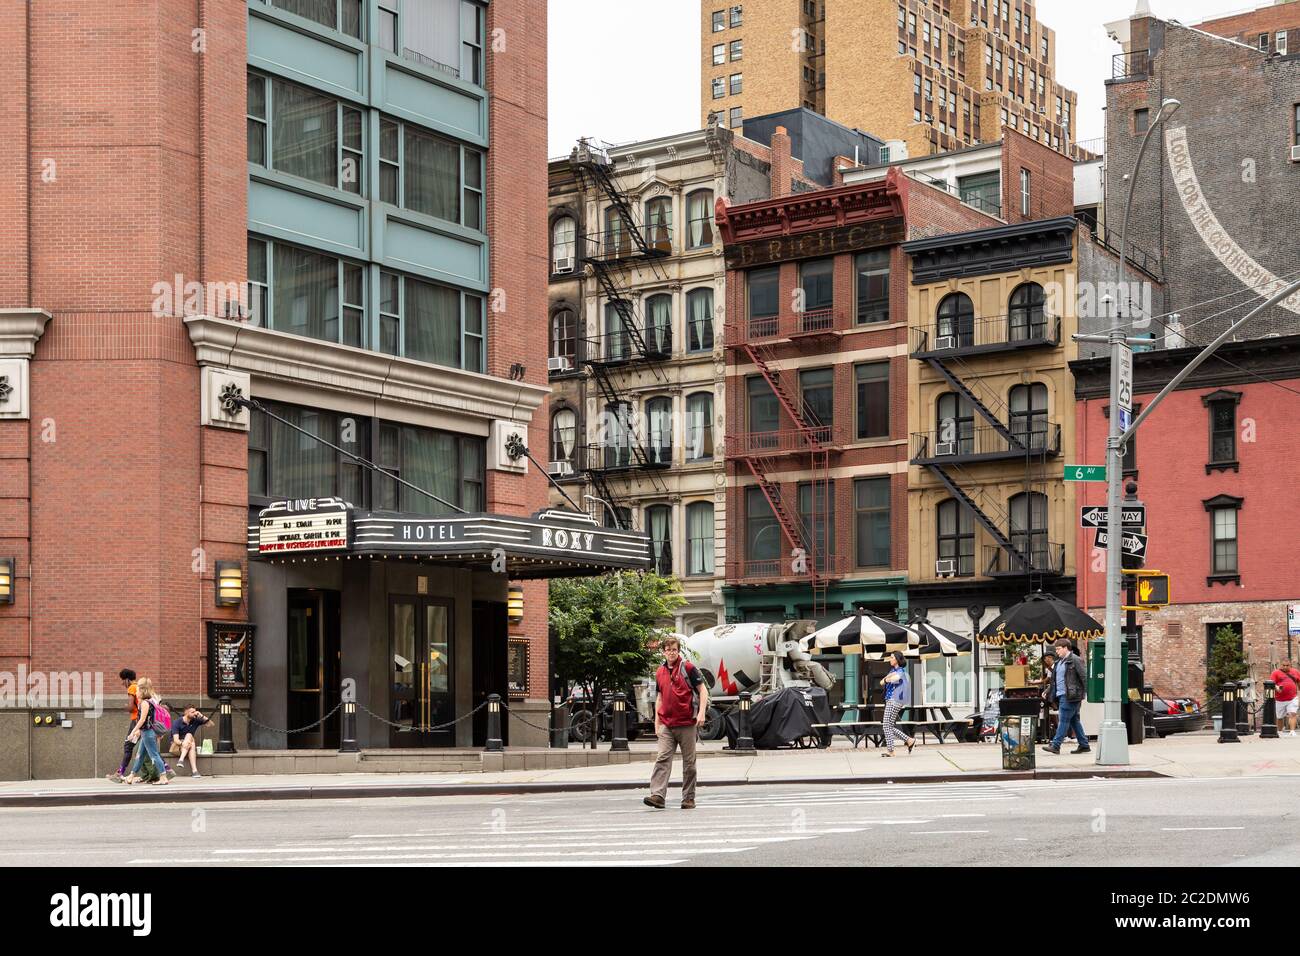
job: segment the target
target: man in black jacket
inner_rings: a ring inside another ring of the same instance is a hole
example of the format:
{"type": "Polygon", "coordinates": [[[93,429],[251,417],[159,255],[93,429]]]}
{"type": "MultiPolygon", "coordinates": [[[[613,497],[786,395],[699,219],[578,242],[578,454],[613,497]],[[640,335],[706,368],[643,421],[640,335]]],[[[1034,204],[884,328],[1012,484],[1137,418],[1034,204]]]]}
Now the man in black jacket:
{"type": "Polygon", "coordinates": [[[1079,715],[1086,688],[1086,670],[1083,661],[1072,649],[1069,639],[1061,638],[1053,643],[1058,660],[1054,670],[1053,680],[1048,689],[1049,699],[1059,705],[1059,719],[1055,737],[1044,749],[1054,754],[1059,754],[1061,745],[1068,731],[1073,729],[1078,746],[1071,752],[1075,754],[1088,753],[1091,749],[1079,715]]]}

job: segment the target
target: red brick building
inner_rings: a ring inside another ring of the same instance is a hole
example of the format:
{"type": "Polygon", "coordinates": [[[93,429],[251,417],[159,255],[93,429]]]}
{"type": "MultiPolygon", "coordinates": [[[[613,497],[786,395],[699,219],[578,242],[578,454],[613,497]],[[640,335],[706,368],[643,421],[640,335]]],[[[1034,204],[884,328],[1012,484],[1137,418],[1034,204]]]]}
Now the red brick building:
{"type": "MultiPolygon", "coordinates": [[[[0,666],[3,675],[77,673],[102,682],[107,718],[84,720],[78,704],[19,696],[0,701],[0,778],[92,776],[115,768],[123,734],[118,668],[151,676],[169,701],[210,703],[209,625],[256,628],[235,695],[240,748],[338,747],[339,682],[355,681],[361,746],[473,744],[484,728],[465,718],[491,690],[508,696],[515,712],[546,715],[549,691],[545,575],[606,568],[609,540],[546,510],[546,481],[508,439],[546,448],[546,421],[533,414],[546,393],[546,16],[542,0],[420,0],[400,19],[380,0],[302,5],[285,0],[51,0],[0,9],[0,247],[0,666]],[[506,626],[507,582],[523,581],[524,618],[506,626]],[[67,709],[72,726],[33,730],[32,715],[67,709]],[[418,15],[460,24],[460,35],[416,29],[418,15]],[[309,529],[339,521],[339,538],[309,529]],[[222,405],[232,393],[258,406],[222,405]],[[488,516],[470,529],[463,513],[488,516]]],[[[515,724],[516,743],[541,736],[515,724]]]]}
{"type": "Polygon", "coordinates": [[[890,615],[907,609],[908,315],[908,266],[900,242],[999,223],[946,192],[891,170],[885,179],[732,206],[720,202],[717,214],[728,266],[724,334],[728,354],[726,400],[728,473],[725,598],[729,619],[837,618],[859,606],[890,615]]]}
{"type": "MultiPolygon", "coordinates": [[[[1300,411],[1300,337],[1292,336],[1226,344],[1144,420],[1125,458],[1125,477],[1138,483],[1138,498],[1147,504],[1148,568],[1170,573],[1172,605],[1159,611],[1138,612],[1145,664],[1157,694],[1203,697],[1208,643],[1220,626],[1227,625],[1241,635],[1252,679],[1262,682],[1278,662],[1300,651],[1288,637],[1287,606],[1300,603],[1300,580],[1296,575],[1294,529],[1300,526],[1300,502],[1293,491],[1294,423],[1300,411]]],[[[1078,462],[1101,463],[1105,459],[1109,363],[1103,358],[1071,363],[1076,378],[1078,462]]],[[[1134,355],[1134,410],[1139,411],[1200,349],[1191,347],[1139,352],[1134,355]]],[[[1094,548],[1095,531],[1077,533],[1078,603],[1100,620],[1104,612],[1104,551],[1094,548]]],[[[1080,483],[1081,505],[1105,505],[1103,483],[1080,483]]]]}

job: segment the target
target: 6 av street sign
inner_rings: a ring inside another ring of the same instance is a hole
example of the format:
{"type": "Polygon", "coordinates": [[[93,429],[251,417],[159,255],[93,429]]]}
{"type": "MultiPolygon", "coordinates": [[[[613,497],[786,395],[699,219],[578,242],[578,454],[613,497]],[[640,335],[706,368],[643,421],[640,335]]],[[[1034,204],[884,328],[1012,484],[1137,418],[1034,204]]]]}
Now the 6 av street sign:
{"type": "MultiPolygon", "coordinates": [[[[1144,560],[1146,555],[1148,536],[1139,532],[1125,531],[1121,537],[1121,549],[1123,554],[1139,558],[1144,560]]],[[[1096,535],[1095,546],[1099,548],[1108,548],[1108,531],[1099,528],[1096,535]]]]}
{"type": "MultiPolygon", "coordinates": [[[[1082,506],[1081,511],[1081,528],[1104,528],[1107,524],[1108,508],[1104,506],[1082,506]]],[[[1145,526],[1145,505],[1137,506],[1122,506],[1121,511],[1121,523],[1126,528],[1141,528],[1145,526]]]]}
{"type": "Polygon", "coordinates": [[[1064,480],[1071,481],[1095,481],[1102,482],[1106,481],[1106,466],[1066,464],[1064,468],[1064,480]]]}

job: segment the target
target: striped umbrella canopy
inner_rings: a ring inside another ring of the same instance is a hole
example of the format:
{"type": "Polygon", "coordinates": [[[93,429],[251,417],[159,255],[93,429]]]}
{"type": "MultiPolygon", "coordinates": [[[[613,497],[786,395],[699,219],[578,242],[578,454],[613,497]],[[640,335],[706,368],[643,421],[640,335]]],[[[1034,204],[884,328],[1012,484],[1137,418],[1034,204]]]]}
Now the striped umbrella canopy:
{"type": "Polygon", "coordinates": [[[918,633],[920,640],[919,646],[914,651],[909,651],[908,656],[923,659],[931,659],[941,657],[953,657],[972,653],[972,640],[923,620],[914,622],[909,627],[918,633]]]}
{"type": "Polygon", "coordinates": [[[835,622],[802,639],[803,648],[848,654],[861,654],[870,659],[880,659],[887,653],[895,650],[907,652],[910,647],[919,646],[921,638],[917,633],[896,623],[869,613],[862,612],[835,622]]]}

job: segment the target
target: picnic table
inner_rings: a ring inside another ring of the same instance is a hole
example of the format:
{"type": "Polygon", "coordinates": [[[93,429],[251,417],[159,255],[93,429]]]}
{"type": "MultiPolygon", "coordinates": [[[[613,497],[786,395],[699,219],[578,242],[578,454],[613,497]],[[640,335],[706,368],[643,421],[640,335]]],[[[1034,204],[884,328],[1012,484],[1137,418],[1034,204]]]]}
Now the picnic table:
{"type": "MultiPolygon", "coordinates": [[[[884,745],[883,704],[837,704],[834,708],[841,712],[841,720],[813,726],[828,729],[831,733],[845,736],[852,741],[855,750],[863,740],[880,747],[884,745]]],[[[911,737],[920,737],[923,742],[927,734],[933,734],[942,745],[949,734],[956,736],[966,721],[953,718],[949,707],[940,705],[908,705],[900,712],[904,717],[895,722],[897,727],[911,737]]]]}

